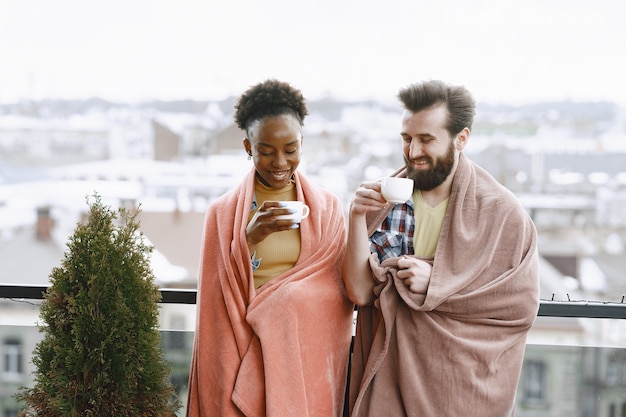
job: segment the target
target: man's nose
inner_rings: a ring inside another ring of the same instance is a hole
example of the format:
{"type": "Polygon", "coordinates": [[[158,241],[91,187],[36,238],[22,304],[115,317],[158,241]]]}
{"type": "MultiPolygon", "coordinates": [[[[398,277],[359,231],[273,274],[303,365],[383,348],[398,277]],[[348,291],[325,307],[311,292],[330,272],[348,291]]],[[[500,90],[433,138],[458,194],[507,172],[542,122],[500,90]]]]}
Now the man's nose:
{"type": "Polygon", "coordinates": [[[410,159],[414,159],[423,155],[423,147],[420,141],[418,140],[412,139],[409,148],[409,157],[410,159]]]}

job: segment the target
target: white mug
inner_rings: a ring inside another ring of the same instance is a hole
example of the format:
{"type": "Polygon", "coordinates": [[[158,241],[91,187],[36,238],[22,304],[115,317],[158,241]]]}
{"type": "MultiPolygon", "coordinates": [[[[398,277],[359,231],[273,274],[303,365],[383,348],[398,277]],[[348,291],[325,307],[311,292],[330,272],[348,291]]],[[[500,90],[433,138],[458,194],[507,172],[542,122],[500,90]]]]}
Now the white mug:
{"type": "Polygon", "coordinates": [[[293,220],[297,223],[300,223],[302,219],[304,219],[310,214],[310,210],[309,206],[305,204],[301,201],[280,201],[281,207],[290,209],[295,212],[291,214],[275,216],[277,220],[293,220]]]}
{"type": "Polygon", "coordinates": [[[383,177],[381,185],[381,192],[383,196],[388,202],[396,204],[404,203],[411,198],[414,188],[413,180],[408,178],[390,177],[383,177]]]}

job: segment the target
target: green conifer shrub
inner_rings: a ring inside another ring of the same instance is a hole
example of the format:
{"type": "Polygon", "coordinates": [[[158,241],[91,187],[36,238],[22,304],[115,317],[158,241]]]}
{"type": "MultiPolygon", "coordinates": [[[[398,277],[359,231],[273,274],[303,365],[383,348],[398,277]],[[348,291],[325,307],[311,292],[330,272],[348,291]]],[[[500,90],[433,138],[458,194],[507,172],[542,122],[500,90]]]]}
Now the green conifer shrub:
{"type": "Polygon", "coordinates": [[[174,416],[181,405],[169,380],[170,364],[164,360],[158,327],[158,304],[161,298],[149,262],[152,247],[146,244],[136,219],[138,212],[132,213],[124,209],[115,212],[102,204],[100,196],[95,194],[92,201],[88,198],[89,213],[86,223],[78,224],[67,245],[67,249],[60,267],[54,267],[50,275],[51,285],[44,296],[40,312],[40,330],[45,335],[32,354],[35,367],[33,388],[22,387],[16,398],[26,404],[19,417],[55,417],[59,416],[102,417],[149,417],[174,416]]]}

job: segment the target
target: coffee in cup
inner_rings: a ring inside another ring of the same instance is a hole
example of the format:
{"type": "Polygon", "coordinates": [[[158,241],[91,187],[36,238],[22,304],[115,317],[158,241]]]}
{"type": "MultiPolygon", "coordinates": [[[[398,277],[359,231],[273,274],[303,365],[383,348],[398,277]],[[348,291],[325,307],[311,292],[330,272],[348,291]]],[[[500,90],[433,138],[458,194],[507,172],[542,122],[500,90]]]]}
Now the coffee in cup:
{"type": "Polygon", "coordinates": [[[389,203],[400,204],[404,203],[411,198],[414,188],[413,180],[408,178],[392,177],[383,177],[381,185],[381,192],[383,196],[389,203]]]}
{"type": "Polygon", "coordinates": [[[278,220],[293,220],[297,223],[300,223],[302,219],[304,219],[310,214],[310,210],[309,206],[305,204],[301,201],[280,201],[281,208],[287,208],[291,210],[292,214],[281,215],[274,217],[278,220]]]}

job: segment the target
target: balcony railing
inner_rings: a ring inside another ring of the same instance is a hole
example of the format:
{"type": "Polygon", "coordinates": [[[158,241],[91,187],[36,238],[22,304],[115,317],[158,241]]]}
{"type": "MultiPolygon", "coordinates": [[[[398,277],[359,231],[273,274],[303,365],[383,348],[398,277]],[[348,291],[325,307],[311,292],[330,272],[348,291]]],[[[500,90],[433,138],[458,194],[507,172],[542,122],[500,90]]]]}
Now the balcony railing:
{"type": "MultiPolygon", "coordinates": [[[[543,316],[577,318],[625,319],[626,319],[626,303],[623,296],[620,302],[579,300],[556,301],[552,300],[541,300],[539,310],[537,316],[543,316]]],[[[46,286],[10,285],[0,285],[0,299],[22,299],[41,300],[47,288],[46,286]]],[[[171,289],[161,288],[162,304],[196,304],[197,293],[195,289],[171,289]]]]}

